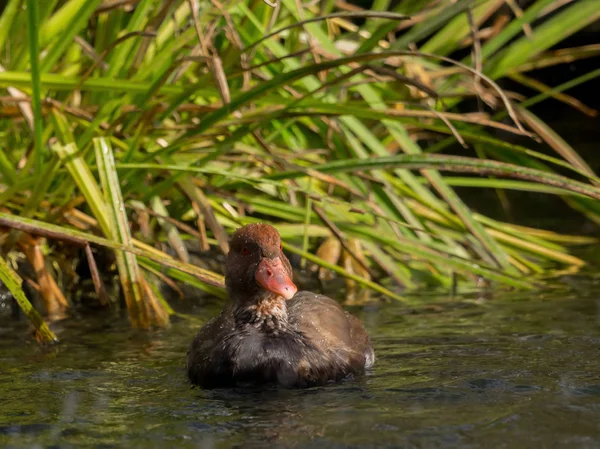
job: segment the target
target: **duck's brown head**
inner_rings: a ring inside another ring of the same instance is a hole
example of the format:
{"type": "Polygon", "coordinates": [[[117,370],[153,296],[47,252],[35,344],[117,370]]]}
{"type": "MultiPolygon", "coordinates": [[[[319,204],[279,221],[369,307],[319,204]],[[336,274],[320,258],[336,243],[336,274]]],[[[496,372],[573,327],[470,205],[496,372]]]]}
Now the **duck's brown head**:
{"type": "Polygon", "coordinates": [[[227,256],[226,265],[226,284],[230,297],[238,303],[259,302],[260,300],[279,296],[289,300],[296,294],[297,288],[293,282],[293,275],[291,265],[282,250],[281,239],[279,234],[275,228],[266,224],[250,224],[239,229],[233,234],[230,244],[230,250],[227,256]]]}

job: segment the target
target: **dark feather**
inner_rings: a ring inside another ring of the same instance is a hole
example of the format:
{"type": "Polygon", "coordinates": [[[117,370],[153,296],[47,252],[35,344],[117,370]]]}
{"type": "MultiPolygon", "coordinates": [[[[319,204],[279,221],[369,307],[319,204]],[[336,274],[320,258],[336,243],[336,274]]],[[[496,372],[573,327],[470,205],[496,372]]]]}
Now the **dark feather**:
{"type": "Polygon", "coordinates": [[[188,356],[187,368],[190,381],[205,388],[224,387],[248,384],[277,384],[287,387],[303,387],[322,384],[332,381],[338,381],[350,375],[358,375],[374,364],[374,352],[367,333],[358,319],[344,311],[338,303],[328,297],[308,292],[299,292],[292,300],[287,301],[288,325],[277,332],[267,332],[252,325],[236,325],[233,308],[228,308],[202,328],[192,343],[188,356]]]}

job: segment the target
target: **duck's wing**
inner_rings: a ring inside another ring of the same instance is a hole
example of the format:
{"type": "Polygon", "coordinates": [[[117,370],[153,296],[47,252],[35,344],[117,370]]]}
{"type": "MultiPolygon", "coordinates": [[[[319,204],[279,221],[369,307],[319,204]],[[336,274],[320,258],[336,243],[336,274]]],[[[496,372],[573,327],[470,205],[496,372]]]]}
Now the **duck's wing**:
{"type": "Polygon", "coordinates": [[[294,298],[288,302],[288,312],[290,323],[316,346],[319,351],[326,352],[332,351],[341,354],[345,354],[351,361],[352,365],[359,364],[361,368],[370,367],[374,361],[374,353],[367,333],[359,319],[348,313],[334,300],[326,296],[304,291],[296,294],[294,298]]]}
{"type": "Polygon", "coordinates": [[[362,322],[355,316],[347,312],[345,312],[351,328],[350,332],[356,348],[360,352],[364,355],[365,361],[365,368],[371,368],[375,362],[375,353],[369,336],[362,322]]]}

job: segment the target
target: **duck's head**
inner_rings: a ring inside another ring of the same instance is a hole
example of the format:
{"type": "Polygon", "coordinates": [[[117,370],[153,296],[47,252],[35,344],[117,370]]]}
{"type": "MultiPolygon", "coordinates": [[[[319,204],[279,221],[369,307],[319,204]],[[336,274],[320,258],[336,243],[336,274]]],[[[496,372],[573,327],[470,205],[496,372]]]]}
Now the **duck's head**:
{"type": "Polygon", "coordinates": [[[297,288],[293,282],[293,273],[290,263],[283,253],[280,235],[275,228],[267,224],[249,224],[235,231],[230,242],[230,250],[227,256],[225,281],[230,297],[238,303],[257,302],[263,299],[279,296],[285,299],[290,299],[297,293],[297,288]]]}

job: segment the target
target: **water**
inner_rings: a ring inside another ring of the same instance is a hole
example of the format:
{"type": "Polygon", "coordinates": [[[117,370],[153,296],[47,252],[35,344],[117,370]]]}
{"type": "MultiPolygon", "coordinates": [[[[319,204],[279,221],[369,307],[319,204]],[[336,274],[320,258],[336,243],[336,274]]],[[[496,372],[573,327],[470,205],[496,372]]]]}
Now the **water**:
{"type": "Polygon", "coordinates": [[[378,360],[374,371],[364,378],[335,385],[305,390],[228,390],[206,391],[190,388],[185,379],[184,362],[187,346],[200,323],[218,311],[217,302],[186,309],[200,321],[178,320],[169,330],[151,333],[132,331],[125,320],[96,314],[54,325],[63,343],[51,351],[42,351],[26,337],[27,325],[4,318],[0,321],[0,447],[181,448],[241,447],[390,448],[452,447],[469,448],[600,448],[600,289],[594,279],[573,281],[568,289],[531,293],[514,293],[482,298],[476,296],[420,298],[419,305],[409,307],[392,304],[373,305],[352,310],[362,317],[375,343],[378,360]]]}

